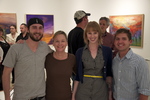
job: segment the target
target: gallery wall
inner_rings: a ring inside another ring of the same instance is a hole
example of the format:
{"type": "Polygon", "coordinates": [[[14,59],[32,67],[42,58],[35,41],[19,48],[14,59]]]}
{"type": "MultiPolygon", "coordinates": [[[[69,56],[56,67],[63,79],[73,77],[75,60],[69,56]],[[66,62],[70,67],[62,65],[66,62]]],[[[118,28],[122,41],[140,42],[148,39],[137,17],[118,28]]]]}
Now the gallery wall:
{"type": "Polygon", "coordinates": [[[91,16],[89,17],[89,21],[98,21],[100,17],[104,16],[108,17],[112,15],[126,15],[139,14],[143,14],[145,15],[144,20],[144,29],[143,44],[143,48],[132,48],[134,52],[142,56],[146,59],[150,59],[150,53],[148,52],[150,49],[150,35],[149,31],[150,27],[149,21],[150,23],[150,15],[149,11],[150,7],[150,0],[0,0],[0,13],[16,13],[17,15],[17,26],[18,32],[20,32],[19,29],[20,24],[23,22],[25,22],[25,15],[28,14],[47,14],[54,15],[54,32],[56,32],[58,30],[62,30],[66,32],[68,35],[68,33],[71,29],[75,27],[75,23],[73,19],[73,18],[75,11],[80,10],[84,10],[91,13],[91,16]]]}

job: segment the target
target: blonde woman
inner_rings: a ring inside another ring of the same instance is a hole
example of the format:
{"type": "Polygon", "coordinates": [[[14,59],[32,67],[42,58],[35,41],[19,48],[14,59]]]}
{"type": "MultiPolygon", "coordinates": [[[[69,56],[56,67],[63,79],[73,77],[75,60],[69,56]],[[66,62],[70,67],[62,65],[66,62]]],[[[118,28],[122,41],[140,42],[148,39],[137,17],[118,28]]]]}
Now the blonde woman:
{"type": "Polygon", "coordinates": [[[71,100],[71,93],[70,78],[73,72],[74,73],[75,71],[76,63],[75,58],[76,57],[72,54],[65,52],[66,46],[68,45],[67,41],[67,37],[65,33],[66,32],[61,31],[57,31],[54,35],[53,40],[53,45],[56,51],[47,55],[45,63],[46,73],[47,71],[46,88],[46,100],[71,100]]]}

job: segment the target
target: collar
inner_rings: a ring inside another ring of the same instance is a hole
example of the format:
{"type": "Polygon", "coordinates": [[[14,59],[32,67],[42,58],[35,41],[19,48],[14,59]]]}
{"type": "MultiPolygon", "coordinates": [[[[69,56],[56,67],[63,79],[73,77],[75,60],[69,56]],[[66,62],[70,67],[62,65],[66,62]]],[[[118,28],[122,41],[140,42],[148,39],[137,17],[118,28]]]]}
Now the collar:
{"type": "MultiPolygon", "coordinates": [[[[86,44],[83,50],[89,49],[89,46],[87,45],[86,44]]],[[[100,45],[99,44],[98,49],[103,47],[100,45]]]]}
{"type": "MultiPolygon", "coordinates": [[[[127,53],[122,59],[126,58],[129,59],[130,59],[133,53],[132,49],[130,47],[130,49],[127,53]]],[[[117,53],[116,58],[119,59],[120,59],[119,54],[120,53],[117,53]]]]}
{"type": "Polygon", "coordinates": [[[108,32],[106,30],[105,32],[102,37],[103,37],[107,36],[108,32]]]}

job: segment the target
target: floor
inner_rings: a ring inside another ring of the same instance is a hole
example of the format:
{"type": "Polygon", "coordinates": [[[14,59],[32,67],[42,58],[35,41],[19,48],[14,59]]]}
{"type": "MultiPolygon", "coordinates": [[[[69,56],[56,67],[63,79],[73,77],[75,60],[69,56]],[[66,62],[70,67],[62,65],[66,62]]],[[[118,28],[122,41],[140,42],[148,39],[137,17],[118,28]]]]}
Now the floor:
{"type": "MultiPolygon", "coordinates": [[[[0,100],[5,100],[4,97],[4,92],[2,91],[0,91],[0,100]]],[[[13,93],[13,89],[10,93],[11,95],[13,93]]],[[[147,61],[149,65],[150,66],[150,61],[147,61]]],[[[150,100],[150,96],[149,99],[147,100],[150,100]]],[[[12,85],[11,84],[11,86],[12,86],[12,85]]],[[[149,68],[150,68],[150,67],[149,67],[149,68]]]]}

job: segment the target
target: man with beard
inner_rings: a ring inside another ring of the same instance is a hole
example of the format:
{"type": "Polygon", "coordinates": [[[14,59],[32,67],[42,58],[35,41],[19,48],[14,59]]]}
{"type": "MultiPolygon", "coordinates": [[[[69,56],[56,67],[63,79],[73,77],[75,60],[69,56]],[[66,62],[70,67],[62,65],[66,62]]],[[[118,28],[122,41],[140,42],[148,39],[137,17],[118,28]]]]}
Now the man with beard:
{"type": "Polygon", "coordinates": [[[21,44],[16,44],[12,46],[8,52],[4,61],[3,64],[5,66],[3,74],[3,83],[5,98],[5,100],[10,100],[10,74],[13,68],[15,68],[15,76],[14,93],[13,100],[43,100],[45,95],[45,78],[44,67],[45,59],[46,55],[52,51],[46,43],[42,41],[40,41],[43,36],[44,29],[44,25],[42,20],[38,18],[31,18],[28,22],[29,36],[27,40],[25,40],[25,42],[21,44]]]}
{"type": "Polygon", "coordinates": [[[28,38],[28,31],[27,24],[23,23],[20,25],[20,30],[21,32],[19,36],[17,37],[16,42],[21,39],[22,40],[27,40],[28,38]]]}

